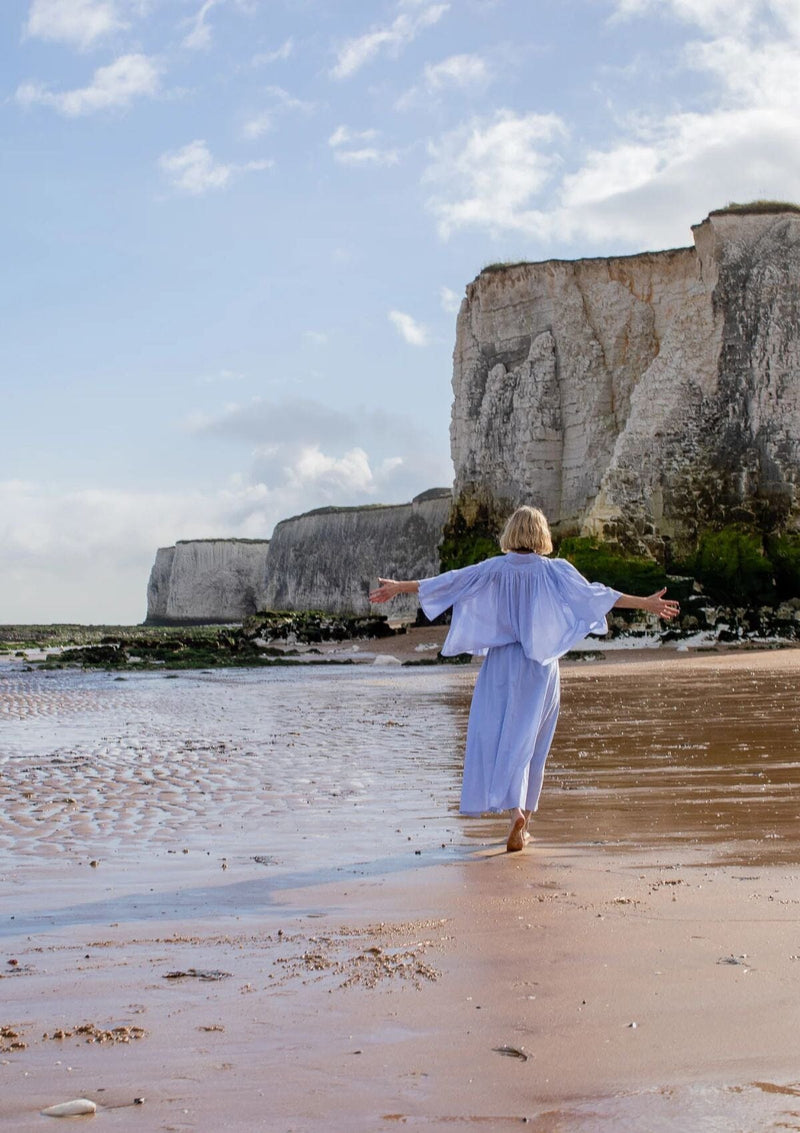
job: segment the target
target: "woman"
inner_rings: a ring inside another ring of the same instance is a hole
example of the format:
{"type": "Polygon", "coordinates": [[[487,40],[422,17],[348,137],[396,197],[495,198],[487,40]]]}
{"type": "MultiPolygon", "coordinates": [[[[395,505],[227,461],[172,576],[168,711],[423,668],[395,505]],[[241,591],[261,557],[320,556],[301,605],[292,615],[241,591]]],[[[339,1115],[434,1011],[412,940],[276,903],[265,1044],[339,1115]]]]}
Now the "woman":
{"type": "Polygon", "coordinates": [[[538,805],[545,765],[555,729],[560,701],[558,658],[590,633],[605,634],[609,608],[640,609],[668,620],[679,614],[678,602],[664,599],[665,589],[647,597],[629,596],[599,583],[589,583],[566,559],[545,559],[554,549],[547,521],[541,510],[523,505],[508,519],[500,539],[501,556],[421,581],[380,579],[369,600],[384,603],[400,593],[417,593],[425,615],[432,620],[452,605],[452,622],[441,654],[451,656],[466,652],[487,656],[475,685],[468,727],[460,812],[470,815],[511,809],[512,818],[506,851],[520,851],[530,839],[528,824],[538,805]]]}

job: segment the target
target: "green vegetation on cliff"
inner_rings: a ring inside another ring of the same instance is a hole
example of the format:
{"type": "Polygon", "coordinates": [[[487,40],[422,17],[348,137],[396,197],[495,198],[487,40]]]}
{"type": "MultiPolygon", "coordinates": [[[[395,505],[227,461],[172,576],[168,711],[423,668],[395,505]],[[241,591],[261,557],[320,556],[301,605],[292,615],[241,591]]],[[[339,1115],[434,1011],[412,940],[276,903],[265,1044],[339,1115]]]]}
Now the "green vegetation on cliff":
{"type": "MultiPolygon", "coordinates": [[[[648,594],[668,585],[672,595],[683,601],[691,593],[694,579],[712,601],[733,606],[751,606],[774,605],[793,598],[800,598],[800,532],[766,535],[741,523],[703,532],[693,553],[670,565],[670,576],[684,576],[680,584],[672,577],[668,580],[664,566],[652,559],[625,554],[614,545],[592,537],[564,537],[555,552],[569,561],[591,581],[601,582],[625,593],[648,594]]],[[[456,508],[446,528],[440,550],[441,571],[456,569],[499,554],[498,530],[487,510],[479,511],[469,523],[463,513],[456,508]]]]}
{"type": "Polygon", "coordinates": [[[750,214],[765,214],[785,212],[800,213],[800,206],[792,202],[761,199],[743,203],[735,202],[730,202],[723,208],[710,211],[709,216],[715,216],[729,214],[745,215],[750,214]]]}
{"type": "Polygon", "coordinates": [[[772,564],[777,597],[779,601],[800,597],[800,533],[793,532],[767,538],[766,552],[772,564]]]}
{"type": "Polygon", "coordinates": [[[558,548],[558,555],[569,561],[590,581],[597,581],[628,594],[650,594],[668,585],[663,566],[650,559],[623,555],[611,546],[591,537],[569,537],[562,540],[558,548]]]}
{"type": "Polygon", "coordinates": [[[696,552],[684,561],[681,568],[694,576],[711,599],[736,606],[769,606],[800,596],[800,533],[789,532],[767,536],[743,524],[731,524],[716,530],[707,530],[700,535],[696,552]]]}
{"type": "Polygon", "coordinates": [[[445,527],[439,552],[440,556],[440,568],[442,572],[461,568],[500,554],[499,540],[499,528],[486,509],[479,508],[470,522],[460,509],[454,509],[445,527]]]}
{"type": "Polygon", "coordinates": [[[737,605],[768,604],[775,596],[772,564],[764,554],[762,539],[759,534],[741,525],[733,524],[716,531],[706,531],[700,537],[696,553],[687,562],[690,571],[711,597],[737,605]]]}

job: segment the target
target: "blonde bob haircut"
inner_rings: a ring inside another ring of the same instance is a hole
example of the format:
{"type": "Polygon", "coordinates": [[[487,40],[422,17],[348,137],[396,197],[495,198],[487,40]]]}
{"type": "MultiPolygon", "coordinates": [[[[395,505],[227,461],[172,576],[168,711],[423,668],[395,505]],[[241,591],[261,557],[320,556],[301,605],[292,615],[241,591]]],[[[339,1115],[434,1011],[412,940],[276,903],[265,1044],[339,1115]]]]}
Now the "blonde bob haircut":
{"type": "Polygon", "coordinates": [[[503,552],[532,552],[542,555],[549,555],[553,549],[552,537],[547,519],[540,509],[525,505],[518,508],[508,519],[500,537],[500,547],[503,552]]]}

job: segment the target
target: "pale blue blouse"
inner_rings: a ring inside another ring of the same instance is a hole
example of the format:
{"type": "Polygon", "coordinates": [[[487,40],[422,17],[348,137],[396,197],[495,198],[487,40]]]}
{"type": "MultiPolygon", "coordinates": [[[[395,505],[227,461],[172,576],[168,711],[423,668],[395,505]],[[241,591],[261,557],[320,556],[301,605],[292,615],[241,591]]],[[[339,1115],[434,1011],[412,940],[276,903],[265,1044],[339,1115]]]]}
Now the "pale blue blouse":
{"type": "Polygon", "coordinates": [[[518,642],[529,659],[543,665],[554,661],[589,634],[605,634],[607,630],[606,614],[622,593],[600,583],[590,583],[566,560],[545,558],[534,553],[508,552],[498,557],[419,581],[419,601],[427,617],[432,619],[453,606],[452,623],[441,654],[449,656],[465,653],[484,655],[491,648],[518,642]]]}

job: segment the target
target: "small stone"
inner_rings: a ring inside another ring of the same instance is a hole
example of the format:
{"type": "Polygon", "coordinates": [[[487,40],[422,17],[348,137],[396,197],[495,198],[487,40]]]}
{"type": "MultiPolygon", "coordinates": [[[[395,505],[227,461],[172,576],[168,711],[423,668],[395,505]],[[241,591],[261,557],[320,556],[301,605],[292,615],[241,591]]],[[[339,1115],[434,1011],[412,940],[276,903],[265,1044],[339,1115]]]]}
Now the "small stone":
{"type": "Polygon", "coordinates": [[[93,1101],[83,1098],[78,1098],[63,1103],[59,1103],[42,1110],[43,1115],[55,1117],[67,1117],[71,1116],[92,1114],[96,1113],[97,1107],[93,1101]]]}

